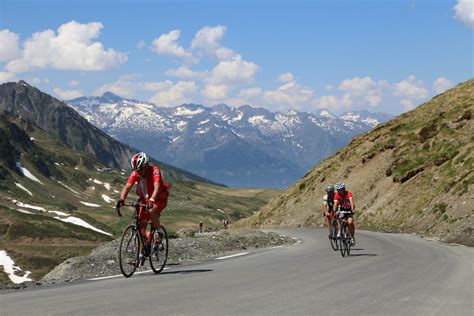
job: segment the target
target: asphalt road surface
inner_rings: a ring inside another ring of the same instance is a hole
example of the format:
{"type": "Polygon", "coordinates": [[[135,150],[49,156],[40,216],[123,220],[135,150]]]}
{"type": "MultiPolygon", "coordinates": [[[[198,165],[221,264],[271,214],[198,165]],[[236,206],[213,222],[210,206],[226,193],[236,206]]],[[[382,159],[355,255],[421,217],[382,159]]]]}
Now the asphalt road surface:
{"type": "Polygon", "coordinates": [[[0,315],[54,315],[58,314],[91,315],[138,315],[173,314],[216,315],[235,314],[272,315],[276,314],[289,315],[301,314],[362,315],[374,314],[379,315],[473,315],[473,248],[444,244],[407,235],[360,232],[356,235],[357,243],[350,257],[344,257],[330,248],[326,230],[320,229],[282,230],[284,234],[298,238],[302,242],[289,246],[261,250],[230,258],[210,261],[200,264],[177,267],[171,266],[159,275],[146,272],[127,279],[121,277],[9,292],[0,293],[0,315]]]}

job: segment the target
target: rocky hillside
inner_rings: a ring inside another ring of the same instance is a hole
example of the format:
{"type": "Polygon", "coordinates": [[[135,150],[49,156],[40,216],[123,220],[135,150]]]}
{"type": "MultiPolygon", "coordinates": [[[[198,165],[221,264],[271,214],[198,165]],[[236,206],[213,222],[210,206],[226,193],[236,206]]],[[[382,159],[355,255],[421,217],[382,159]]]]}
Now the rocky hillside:
{"type": "MultiPolygon", "coordinates": [[[[16,115],[39,127],[68,147],[89,154],[106,167],[129,169],[129,159],[137,150],[121,143],[91,124],[73,109],[57,99],[43,92],[23,81],[0,84],[0,113],[8,113],[16,115]]],[[[191,180],[203,182],[211,182],[189,172],[160,162],[159,165],[166,167],[168,177],[177,180],[191,180]]]]}
{"type": "Polygon", "coordinates": [[[272,112],[263,108],[256,108],[246,105],[236,108],[221,104],[210,107],[193,104],[185,104],[172,108],[160,107],[150,103],[125,99],[111,93],[106,93],[100,97],[83,97],[69,101],[68,104],[79,112],[90,122],[115,138],[134,147],[147,150],[158,159],[185,169],[208,179],[231,186],[246,187],[263,187],[286,188],[302,176],[319,161],[330,155],[349,142],[352,137],[360,134],[391,118],[389,115],[364,111],[348,113],[338,117],[326,111],[311,113],[293,111],[283,112],[272,112]],[[155,141],[150,144],[150,138],[155,141]]]}
{"type": "Polygon", "coordinates": [[[473,193],[474,173],[474,79],[471,79],[421,105],[414,110],[406,113],[352,140],[350,144],[315,167],[299,181],[287,190],[274,198],[255,215],[240,222],[241,226],[316,226],[322,224],[321,206],[324,187],[328,184],[343,180],[353,193],[357,210],[356,219],[357,227],[361,228],[395,232],[416,233],[423,236],[429,236],[452,242],[474,245],[472,230],[474,214],[474,197],[473,193]]]}

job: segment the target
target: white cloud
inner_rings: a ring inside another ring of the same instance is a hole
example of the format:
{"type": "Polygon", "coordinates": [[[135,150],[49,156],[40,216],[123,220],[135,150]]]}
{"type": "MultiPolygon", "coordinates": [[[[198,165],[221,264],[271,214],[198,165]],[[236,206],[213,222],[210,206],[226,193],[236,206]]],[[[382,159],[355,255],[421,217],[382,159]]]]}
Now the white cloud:
{"type": "Polygon", "coordinates": [[[219,26],[213,27],[207,26],[202,28],[196,33],[194,38],[191,44],[191,49],[202,49],[206,50],[209,49],[213,51],[220,46],[219,42],[222,38],[226,30],[226,27],[218,25],[219,26]]]}
{"type": "Polygon", "coordinates": [[[371,107],[375,107],[379,105],[380,104],[382,100],[382,96],[380,95],[368,95],[364,97],[364,99],[371,107]]]}
{"type": "Polygon", "coordinates": [[[180,36],[180,30],[176,29],[160,36],[160,37],[153,40],[152,43],[151,49],[156,52],[160,54],[164,54],[171,55],[177,57],[191,59],[193,58],[191,53],[178,44],[177,41],[180,36]]]}
{"type": "Polygon", "coordinates": [[[240,106],[246,104],[261,104],[262,90],[260,87],[255,87],[251,88],[243,89],[237,94],[237,97],[232,98],[225,100],[225,103],[230,105],[233,106],[240,106]]]}
{"type": "Polygon", "coordinates": [[[428,97],[428,90],[424,86],[423,82],[421,80],[417,80],[414,75],[410,75],[409,78],[393,85],[394,95],[397,96],[403,97],[406,99],[423,99],[428,97]]]}
{"type": "Polygon", "coordinates": [[[71,80],[69,83],[70,86],[72,87],[76,87],[81,83],[77,80],[71,80]]]}
{"type": "Polygon", "coordinates": [[[146,46],[146,42],[143,40],[139,40],[136,45],[137,48],[140,49],[144,48],[146,46]]]}
{"type": "Polygon", "coordinates": [[[3,29],[5,30],[0,30],[0,62],[9,61],[21,57],[21,50],[19,44],[19,38],[18,34],[12,32],[7,29],[3,29]]]}
{"type": "Polygon", "coordinates": [[[193,78],[200,78],[206,75],[206,72],[197,72],[192,70],[185,66],[180,66],[179,68],[175,69],[170,69],[165,72],[166,75],[180,78],[184,78],[188,79],[193,78]]]}
{"type": "Polygon", "coordinates": [[[0,84],[3,83],[11,81],[14,81],[15,75],[14,73],[6,72],[0,72],[0,84]]]}
{"type": "Polygon", "coordinates": [[[438,94],[442,93],[448,89],[452,87],[453,87],[453,83],[451,81],[444,77],[440,77],[436,79],[433,84],[433,90],[438,94]]]}
{"type": "Polygon", "coordinates": [[[179,105],[185,103],[189,103],[193,102],[192,95],[197,89],[197,84],[193,81],[180,81],[170,87],[166,90],[159,92],[152,97],[148,100],[160,106],[174,106],[179,105]]]}
{"type": "Polygon", "coordinates": [[[52,30],[48,30],[35,33],[24,42],[24,47],[21,58],[10,61],[6,66],[6,70],[17,73],[27,71],[34,68],[50,68],[66,70],[99,71],[114,68],[127,61],[127,55],[112,49],[104,49],[102,43],[92,41],[98,38],[103,27],[102,23],[98,22],[83,24],[72,21],[58,27],[57,34],[52,30]]]}
{"type": "Polygon", "coordinates": [[[281,82],[289,82],[294,81],[294,78],[292,74],[290,73],[285,73],[281,74],[278,78],[278,80],[281,82]]]}
{"type": "Polygon", "coordinates": [[[350,108],[353,104],[352,96],[348,93],[345,93],[343,96],[339,97],[332,95],[326,95],[321,97],[313,102],[313,106],[323,109],[328,109],[334,111],[340,110],[346,108],[350,108]]]}
{"type": "Polygon", "coordinates": [[[63,100],[69,100],[74,99],[80,97],[84,95],[81,90],[63,90],[57,87],[53,89],[53,92],[63,100]]]}
{"type": "Polygon", "coordinates": [[[208,99],[213,100],[222,100],[226,98],[229,91],[229,87],[226,85],[223,84],[219,85],[207,85],[201,92],[202,96],[203,96],[208,99]]]}
{"type": "Polygon", "coordinates": [[[51,81],[47,78],[41,78],[35,77],[33,78],[27,79],[26,81],[30,84],[34,85],[38,85],[42,83],[45,84],[49,84],[50,82],[51,81]]]}
{"type": "Polygon", "coordinates": [[[297,84],[296,81],[291,81],[286,83],[274,90],[265,91],[263,98],[264,102],[270,105],[277,106],[280,110],[288,107],[293,108],[301,108],[308,105],[311,101],[314,95],[314,91],[310,88],[297,84]]]}
{"type": "Polygon", "coordinates": [[[414,101],[416,100],[427,99],[429,91],[425,88],[424,84],[421,80],[417,80],[414,75],[410,75],[409,78],[393,85],[393,94],[402,98],[400,101],[400,103],[406,111],[410,110],[414,108],[414,101]]]}
{"type": "Polygon", "coordinates": [[[351,94],[361,96],[359,95],[364,95],[368,92],[366,91],[376,90],[377,88],[377,84],[372,78],[368,77],[353,77],[355,78],[343,80],[340,84],[338,88],[341,90],[350,92],[351,94]]]}
{"type": "Polygon", "coordinates": [[[220,60],[229,60],[237,55],[234,51],[228,48],[221,46],[220,42],[224,35],[226,31],[226,27],[219,25],[215,27],[206,26],[200,29],[195,35],[193,40],[191,44],[192,49],[198,52],[198,54],[205,55],[213,56],[220,60]]]}
{"type": "Polygon", "coordinates": [[[367,76],[368,77],[356,77],[349,79],[344,80],[339,84],[338,89],[345,92],[349,94],[352,99],[358,99],[366,104],[368,104],[373,107],[378,106],[382,100],[383,88],[390,86],[386,81],[382,80],[380,81],[376,81],[371,78],[367,76]]]}
{"type": "Polygon", "coordinates": [[[262,89],[259,87],[255,87],[253,88],[249,88],[241,90],[238,95],[241,98],[254,98],[260,96],[262,92],[262,89]]]}
{"type": "Polygon", "coordinates": [[[253,80],[255,75],[259,68],[257,64],[243,60],[240,55],[236,55],[230,60],[224,61],[220,61],[215,67],[212,71],[210,75],[206,80],[211,84],[215,85],[226,84],[244,84],[251,83],[253,80]]]}
{"type": "Polygon", "coordinates": [[[220,47],[216,49],[214,53],[218,60],[229,60],[236,56],[238,54],[231,49],[224,47],[220,47]]]}
{"type": "Polygon", "coordinates": [[[456,18],[462,22],[463,23],[472,28],[474,28],[474,0],[458,0],[458,1],[454,8],[456,14],[456,18]]]}
{"type": "Polygon", "coordinates": [[[166,90],[173,86],[173,81],[167,80],[160,82],[146,82],[135,81],[137,75],[133,74],[128,74],[130,75],[125,75],[119,78],[116,82],[103,85],[94,91],[94,95],[102,95],[106,92],[111,92],[116,94],[122,97],[130,98],[135,96],[136,92],[141,91],[150,91],[157,92],[166,90]]]}

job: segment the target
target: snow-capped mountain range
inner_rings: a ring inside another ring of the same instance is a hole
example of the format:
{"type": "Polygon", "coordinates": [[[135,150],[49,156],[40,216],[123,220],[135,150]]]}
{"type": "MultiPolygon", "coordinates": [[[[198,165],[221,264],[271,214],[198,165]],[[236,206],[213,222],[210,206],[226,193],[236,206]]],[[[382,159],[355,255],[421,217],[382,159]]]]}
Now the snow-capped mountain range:
{"type": "Polygon", "coordinates": [[[338,117],[325,110],[314,113],[292,111],[286,112],[272,112],[263,108],[256,108],[246,105],[236,108],[221,104],[210,107],[193,104],[184,104],[173,108],[160,107],[150,103],[126,99],[111,93],[106,93],[100,97],[82,97],[66,102],[93,124],[118,140],[145,151],[157,159],[185,169],[216,182],[231,186],[252,187],[269,187],[282,188],[291,184],[303,175],[318,162],[327,157],[349,142],[351,138],[373,128],[378,124],[390,119],[391,115],[364,111],[346,113],[338,117]]]}

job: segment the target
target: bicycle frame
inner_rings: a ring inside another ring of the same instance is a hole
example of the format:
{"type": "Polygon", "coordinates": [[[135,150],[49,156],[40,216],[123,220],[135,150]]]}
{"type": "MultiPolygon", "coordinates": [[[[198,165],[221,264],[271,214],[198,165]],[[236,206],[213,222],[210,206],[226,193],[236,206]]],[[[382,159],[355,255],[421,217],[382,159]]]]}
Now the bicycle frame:
{"type": "MultiPolygon", "coordinates": [[[[344,258],[345,254],[350,255],[350,247],[351,249],[350,238],[350,233],[348,221],[348,216],[344,216],[339,220],[341,220],[341,224],[340,233],[341,231],[340,238],[340,246],[341,254],[344,258]],[[348,232],[349,236],[345,236],[348,232]]],[[[340,214],[348,215],[352,212],[343,212],[340,214]]]]}
{"type": "MultiPolygon", "coordinates": [[[[146,252],[149,245],[147,245],[147,240],[145,240],[145,236],[141,233],[141,226],[143,221],[140,218],[140,213],[139,211],[141,207],[147,208],[147,205],[138,201],[136,201],[131,204],[125,204],[124,202],[123,206],[130,206],[135,208],[134,213],[132,221],[132,225],[134,226],[134,231],[138,231],[138,234],[140,239],[141,247],[142,245],[145,249],[146,252]]],[[[153,234],[156,228],[153,225],[149,219],[145,225],[145,231],[147,226],[149,222],[151,224],[150,233],[151,234],[153,234]]],[[[120,208],[117,208],[117,213],[121,216],[120,208]]]]}

